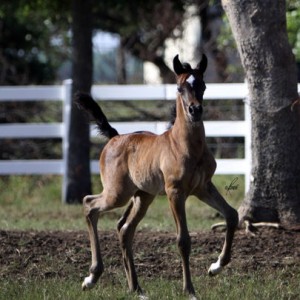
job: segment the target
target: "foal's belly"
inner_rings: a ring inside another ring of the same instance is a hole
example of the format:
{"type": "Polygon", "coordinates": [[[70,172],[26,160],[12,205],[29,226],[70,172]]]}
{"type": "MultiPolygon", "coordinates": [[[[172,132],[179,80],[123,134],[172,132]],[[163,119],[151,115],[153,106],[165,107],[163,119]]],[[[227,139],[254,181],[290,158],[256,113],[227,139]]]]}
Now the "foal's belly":
{"type": "Polygon", "coordinates": [[[162,194],[166,193],[165,192],[165,185],[163,175],[160,171],[152,172],[148,171],[145,169],[137,169],[131,172],[130,171],[131,178],[133,182],[139,190],[141,190],[153,195],[162,194]]]}

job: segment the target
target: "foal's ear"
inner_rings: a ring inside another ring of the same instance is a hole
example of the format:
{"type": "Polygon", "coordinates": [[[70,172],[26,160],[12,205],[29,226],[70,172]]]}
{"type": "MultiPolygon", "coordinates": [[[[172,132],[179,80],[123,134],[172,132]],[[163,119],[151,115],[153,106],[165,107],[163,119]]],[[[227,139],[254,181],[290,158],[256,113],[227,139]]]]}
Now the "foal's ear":
{"type": "Polygon", "coordinates": [[[182,64],[179,59],[179,57],[180,56],[176,55],[173,60],[173,68],[176,74],[179,75],[185,73],[185,70],[182,64]]]}
{"type": "Polygon", "coordinates": [[[202,57],[201,61],[198,63],[200,64],[198,64],[196,69],[200,71],[203,75],[207,67],[207,62],[208,64],[207,58],[205,54],[203,54],[202,57]]]}

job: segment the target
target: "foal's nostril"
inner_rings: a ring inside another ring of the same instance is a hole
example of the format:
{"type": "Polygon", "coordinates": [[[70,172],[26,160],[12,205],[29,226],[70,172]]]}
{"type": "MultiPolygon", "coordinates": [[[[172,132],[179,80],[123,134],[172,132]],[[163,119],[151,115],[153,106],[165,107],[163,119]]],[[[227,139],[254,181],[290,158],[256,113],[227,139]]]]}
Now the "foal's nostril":
{"type": "Polygon", "coordinates": [[[190,105],[189,108],[188,108],[191,119],[193,122],[197,122],[201,120],[202,116],[202,112],[203,110],[202,105],[190,105]]]}
{"type": "Polygon", "coordinates": [[[189,108],[189,113],[192,115],[201,114],[202,112],[202,105],[190,105],[189,108]]]}

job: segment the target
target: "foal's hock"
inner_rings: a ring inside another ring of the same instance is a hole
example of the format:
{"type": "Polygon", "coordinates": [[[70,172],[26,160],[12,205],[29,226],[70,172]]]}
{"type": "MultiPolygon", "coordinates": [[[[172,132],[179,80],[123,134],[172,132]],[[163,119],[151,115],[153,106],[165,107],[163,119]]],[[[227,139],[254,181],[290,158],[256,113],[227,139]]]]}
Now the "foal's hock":
{"type": "Polygon", "coordinates": [[[189,195],[194,195],[218,211],[225,217],[227,228],[223,249],[217,261],[211,265],[208,272],[211,276],[220,272],[223,266],[229,263],[232,242],[238,221],[238,216],[236,210],[230,207],[211,182],[216,166],[216,162],[206,144],[204,128],[202,118],[202,109],[203,95],[206,87],[202,78],[207,66],[207,59],[205,55],[194,70],[188,63],[181,64],[177,54],[173,61],[178,90],[176,102],[176,116],[173,126],[161,135],[157,135],[149,132],[142,132],[120,135],[115,129],[111,127],[101,109],[89,95],[83,94],[77,95],[77,103],[93,117],[101,133],[109,139],[101,154],[100,161],[100,168],[103,190],[101,194],[85,196],[83,202],[89,233],[91,247],[92,259],[89,276],[85,278],[81,288],[86,289],[92,288],[100,277],[104,269],[100,249],[100,244],[97,232],[97,224],[100,213],[125,205],[130,202],[124,214],[118,222],[117,229],[120,242],[125,270],[130,290],[144,295],[139,285],[133,259],[132,244],[136,227],[145,215],[148,208],[157,194],[163,193],[167,195],[174,218],[177,232],[177,243],[182,260],[183,276],[183,290],[195,299],[195,293],[190,274],[189,259],[191,244],[187,225],[185,209],[185,201],[189,195]]]}

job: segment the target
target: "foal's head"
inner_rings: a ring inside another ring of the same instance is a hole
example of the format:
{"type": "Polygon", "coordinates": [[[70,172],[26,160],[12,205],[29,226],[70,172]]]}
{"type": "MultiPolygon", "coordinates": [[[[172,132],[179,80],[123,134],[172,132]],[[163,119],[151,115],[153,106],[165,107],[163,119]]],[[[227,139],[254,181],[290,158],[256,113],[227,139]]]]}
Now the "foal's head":
{"type": "Polygon", "coordinates": [[[202,110],[203,95],[206,88],[205,84],[203,80],[203,75],[206,69],[207,65],[207,59],[204,53],[202,59],[194,70],[188,63],[181,63],[177,55],[173,60],[173,64],[174,70],[177,76],[177,87],[182,106],[189,121],[193,122],[197,122],[201,120],[202,114],[202,110]]]}

